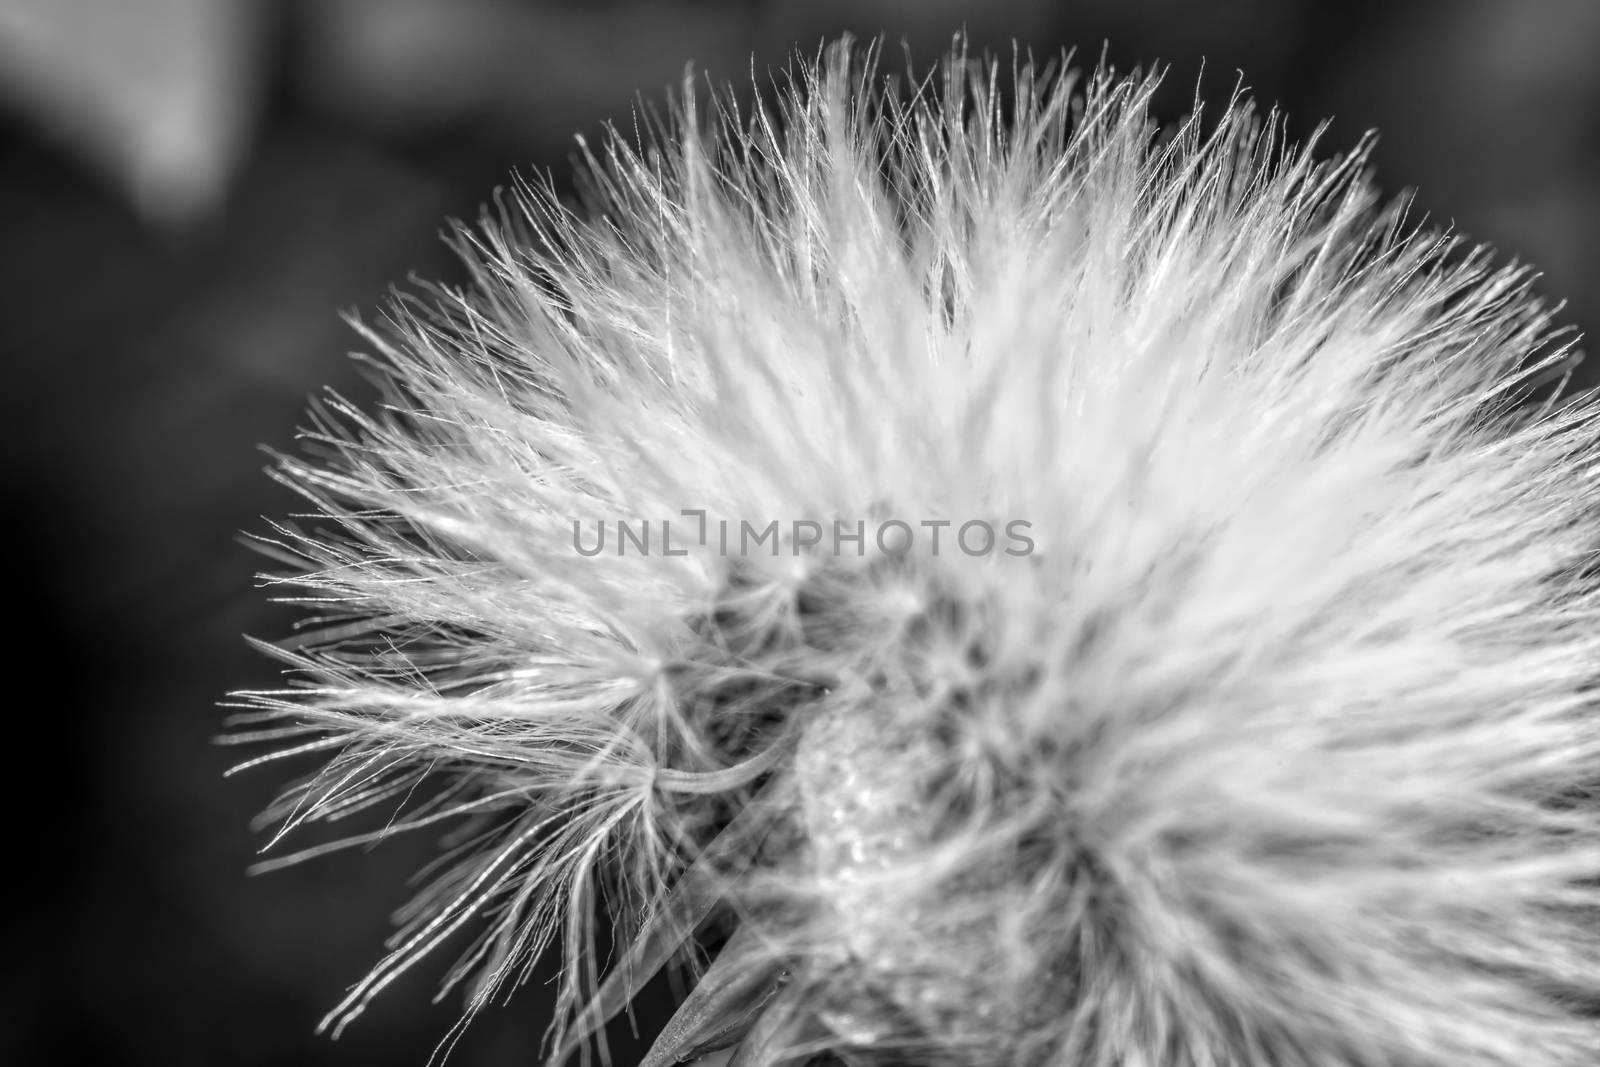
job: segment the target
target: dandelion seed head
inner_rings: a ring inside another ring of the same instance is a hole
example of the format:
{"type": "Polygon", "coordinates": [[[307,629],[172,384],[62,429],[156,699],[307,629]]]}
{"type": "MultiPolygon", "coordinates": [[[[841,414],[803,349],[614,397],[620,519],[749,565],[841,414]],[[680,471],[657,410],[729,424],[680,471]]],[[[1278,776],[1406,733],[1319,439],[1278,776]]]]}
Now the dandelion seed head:
{"type": "Polygon", "coordinates": [[[1600,1047],[1600,821],[1596,821],[1596,403],[1551,390],[1573,349],[1522,271],[1381,203],[1365,177],[1366,148],[1324,161],[1238,97],[1163,134],[1148,118],[1155,79],[969,58],[962,44],[926,79],[903,87],[879,79],[872,51],[844,44],[797,68],[764,105],[686,92],[668,123],[585,147],[590,201],[581,213],[530,181],[498,217],[457,237],[475,283],[402,299],[366,335],[389,395],[374,411],[330,399],[309,434],[315,455],[282,458],[277,474],[313,502],[319,525],[275,530],[319,623],[279,649],[293,684],[243,696],[250,737],[327,760],[273,809],[283,834],[374,808],[391,833],[457,825],[433,882],[404,914],[391,952],[328,1018],[333,1030],[461,929],[478,934],[448,978],[475,1013],[552,950],[564,964],[549,1060],[578,1056],[656,971],[681,966],[699,979],[647,1064],[737,1044],[741,1061],[1104,1067],[1577,1067],[1600,1047]],[[615,925],[618,954],[596,951],[599,922],[615,925]]]}

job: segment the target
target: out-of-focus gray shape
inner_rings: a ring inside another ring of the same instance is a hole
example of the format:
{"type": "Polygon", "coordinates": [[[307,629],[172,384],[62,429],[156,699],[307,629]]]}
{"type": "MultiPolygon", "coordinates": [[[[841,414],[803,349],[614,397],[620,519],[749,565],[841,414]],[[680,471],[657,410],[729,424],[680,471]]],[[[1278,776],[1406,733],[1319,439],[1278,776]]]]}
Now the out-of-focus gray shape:
{"type": "Polygon", "coordinates": [[[199,217],[218,205],[247,148],[258,99],[260,9],[257,0],[0,0],[0,90],[16,109],[107,176],[152,220],[169,224],[199,217]]]}
{"type": "Polygon", "coordinates": [[[417,133],[460,119],[489,117],[514,123],[524,137],[565,139],[579,127],[603,117],[624,122],[636,92],[654,100],[681,79],[688,58],[700,69],[735,78],[747,69],[755,36],[755,13],[743,7],[685,5],[651,0],[583,6],[489,0],[319,0],[303,9],[305,54],[296,74],[302,93],[320,107],[399,134],[417,133]]]}
{"type": "Polygon", "coordinates": [[[967,28],[978,45],[1003,46],[1015,37],[1025,45],[1050,12],[1050,0],[993,0],[982,6],[966,0],[768,0],[759,4],[716,4],[639,0],[586,4],[502,0],[319,0],[302,8],[304,53],[295,77],[302,95],[316,106],[397,133],[422,133],[446,123],[487,118],[509,124],[520,140],[565,141],[570,134],[600,118],[625,124],[637,95],[654,102],[680,81],[687,59],[716,82],[746,86],[752,67],[759,82],[797,52],[809,54],[846,29],[866,38],[883,34],[890,64],[897,60],[902,39],[924,58],[943,53],[954,33],[967,28]]]}

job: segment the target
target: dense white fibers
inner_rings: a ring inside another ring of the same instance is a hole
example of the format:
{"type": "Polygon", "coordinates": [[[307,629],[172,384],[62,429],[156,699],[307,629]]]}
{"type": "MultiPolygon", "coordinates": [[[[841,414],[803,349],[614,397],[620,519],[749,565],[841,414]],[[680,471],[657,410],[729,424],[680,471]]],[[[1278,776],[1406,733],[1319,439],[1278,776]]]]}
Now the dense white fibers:
{"type": "Polygon", "coordinates": [[[379,411],[327,400],[306,453],[277,468],[318,513],[272,538],[317,622],[276,652],[294,669],[288,689],[243,695],[246,738],[326,759],[273,813],[284,830],[378,808],[373,837],[464,822],[385,958],[329,1019],[341,1027],[401,972],[463,927],[479,934],[452,975],[474,1012],[551,948],[565,974],[549,1059],[593,1054],[600,1026],[664,966],[703,976],[649,1062],[738,1047],[734,1062],[1094,1067],[1593,1067],[1600,1044],[1600,894],[1596,402],[1556,396],[1572,352],[1519,271],[1376,204],[1362,152],[1320,164],[1241,100],[1161,134],[1147,116],[1153,81],[968,60],[961,44],[924,82],[888,85],[867,48],[831,48],[752,109],[685,95],[668,118],[589,150],[584,212],[532,184],[459,242],[477,282],[402,298],[367,338],[389,394],[379,411]]]}

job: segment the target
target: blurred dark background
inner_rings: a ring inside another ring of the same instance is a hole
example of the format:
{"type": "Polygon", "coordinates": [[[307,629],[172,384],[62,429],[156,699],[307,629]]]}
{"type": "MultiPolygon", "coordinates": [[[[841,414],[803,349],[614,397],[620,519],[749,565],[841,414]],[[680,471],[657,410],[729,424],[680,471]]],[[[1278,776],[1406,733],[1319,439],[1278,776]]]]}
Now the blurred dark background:
{"type": "MultiPolygon", "coordinates": [[[[422,837],[255,878],[245,873],[262,838],[247,827],[282,779],[274,768],[222,779],[238,752],[214,745],[227,689],[275,684],[275,667],[247,649],[240,634],[283,635],[293,616],[253,587],[261,562],[235,538],[296,504],[261,474],[260,444],[289,447],[307,395],[328,383],[359,393],[340,310],[374,308],[392,281],[458,275],[438,236],[448,216],[471,217],[514,168],[568,170],[574,135],[628,117],[636,92],[657,99],[690,60],[715,77],[739,81],[844,30],[908,40],[914,57],[931,60],[964,23],[977,44],[1008,51],[1013,38],[1041,55],[1075,44],[1092,59],[1105,41],[1117,65],[1171,63],[1161,107],[1179,117],[1202,73],[1209,98],[1225,96],[1240,71],[1258,99],[1285,106],[1300,137],[1331,114],[1330,151],[1379,126],[1378,178],[1390,193],[1417,186],[1419,208],[1544,269],[1543,289],[1580,329],[1600,322],[1600,4],[1589,0],[1252,0],[1198,4],[1188,0],[763,0],[0,0],[0,351],[6,363],[4,566],[12,585],[4,860],[7,926],[0,977],[0,1063],[422,1065],[456,1017],[460,1001],[430,1002],[444,956],[395,987],[337,1043],[313,1035],[315,1022],[378,957],[391,913],[435,843],[422,837]]],[[[536,983],[471,1027],[452,1055],[459,1066],[531,1064],[548,1014],[546,988],[536,983]]]]}

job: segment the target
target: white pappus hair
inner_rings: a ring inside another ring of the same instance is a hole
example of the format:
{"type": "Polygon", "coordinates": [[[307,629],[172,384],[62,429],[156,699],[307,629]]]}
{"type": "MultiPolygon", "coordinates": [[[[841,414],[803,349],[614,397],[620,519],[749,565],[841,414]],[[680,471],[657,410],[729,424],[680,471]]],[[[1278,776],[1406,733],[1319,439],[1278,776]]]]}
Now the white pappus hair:
{"type": "Polygon", "coordinates": [[[841,45],[798,67],[766,105],[683,99],[670,119],[587,150],[588,210],[566,208],[547,184],[520,184],[510,209],[458,237],[476,283],[399,299],[383,328],[364,331],[389,399],[374,412],[333,397],[320,406],[307,458],[282,458],[277,474],[314,503],[317,526],[281,525],[273,537],[317,623],[277,652],[294,670],[287,689],[246,694],[241,738],[327,759],[275,809],[283,830],[380,807],[389,821],[353,842],[462,819],[437,878],[405,915],[391,952],[328,1020],[342,1027],[397,975],[463,927],[481,933],[451,975],[475,1011],[559,941],[564,976],[547,1061],[592,1055],[600,1028],[663,968],[685,968],[694,985],[646,1061],[652,1067],[718,1051],[740,1067],[794,1063],[1086,1067],[1593,1067],[1600,1047],[1600,773],[1597,403],[1559,395],[1572,345],[1529,291],[1530,275],[1378,204],[1357,152],[1322,163],[1241,100],[1161,134],[1148,119],[1154,80],[968,59],[961,43],[930,77],[906,88],[880,79],[872,50],[841,45]],[[600,923],[615,925],[614,955],[596,948],[600,923]]]}

